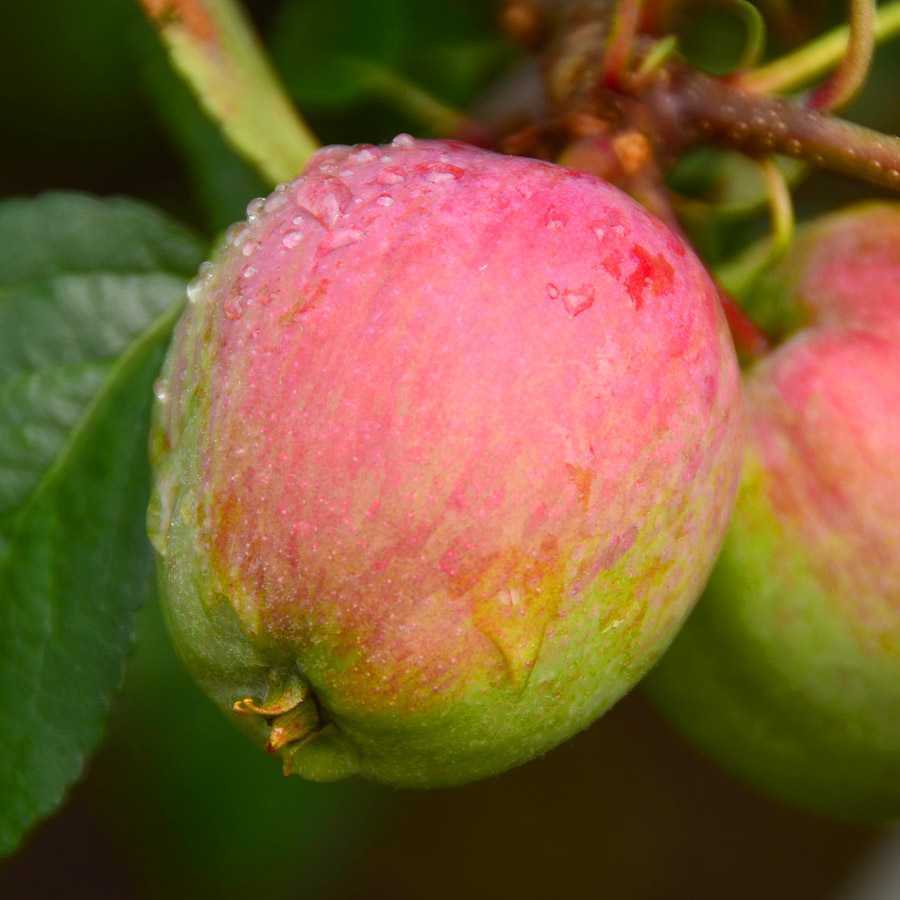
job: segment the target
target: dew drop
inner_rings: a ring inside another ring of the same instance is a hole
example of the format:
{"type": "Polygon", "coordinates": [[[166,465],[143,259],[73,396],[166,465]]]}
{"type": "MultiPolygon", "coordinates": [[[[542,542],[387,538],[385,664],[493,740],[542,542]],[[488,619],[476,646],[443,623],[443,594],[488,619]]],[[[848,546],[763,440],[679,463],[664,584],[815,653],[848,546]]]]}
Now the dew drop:
{"type": "Polygon", "coordinates": [[[238,222],[229,226],[225,233],[225,240],[228,246],[239,246],[248,228],[247,222],[238,222]]]}
{"type": "Polygon", "coordinates": [[[393,185],[398,184],[404,180],[404,176],[400,169],[392,166],[386,168],[379,173],[375,180],[379,185],[393,185]]]}
{"type": "Polygon", "coordinates": [[[352,192],[344,183],[334,176],[327,176],[320,179],[311,179],[306,182],[297,193],[296,200],[297,204],[319,220],[325,227],[330,228],[336,223],[352,200],[352,192]]]}
{"type": "Polygon", "coordinates": [[[281,192],[276,191],[266,199],[263,207],[265,212],[270,213],[282,207],[288,202],[288,198],[283,191],[281,192]]]}
{"type": "Polygon", "coordinates": [[[162,403],[166,402],[168,398],[168,381],[164,376],[156,379],[153,388],[154,394],[157,400],[162,403]]]}
{"type": "Polygon", "coordinates": [[[892,184],[897,184],[900,180],[900,172],[896,169],[889,169],[886,174],[888,181],[892,184]]]}
{"type": "Polygon", "coordinates": [[[593,304],[595,299],[594,290],[591,285],[584,285],[577,289],[568,289],[563,291],[561,295],[562,302],[565,309],[569,316],[573,318],[590,308],[593,304]]]}
{"type": "Polygon", "coordinates": [[[392,142],[393,146],[403,148],[410,148],[415,146],[415,139],[410,135],[406,133],[401,133],[396,136],[392,142]]]}
{"type": "Polygon", "coordinates": [[[359,228],[348,228],[333,232],[322,244],[323,250],[327,253],[360,242],[365,237],[365,233],[359,228]]]}
{"type": "Polygon", "coordinates": [[[792,138],[787,141],[785,145],[785,149],[788,154],[792,156],[800,156],[803,149],[801,142],[797,138],[792,138]]]}
{"type": "Polygon", "coordinates": [[[189,303],[196,303],[203,291],[207,278],[198,274],[188,283],[186,291],[189,303]]]}
{"type": "Polygon", "coordinates": [[[247,217],[250,222],[255,221],[262,213],[265,207],[265,199],[261,197],[257,197],[249,202],[246,209],[247,217]]]}
{"type": "Polygon", "coordinates": [[[248,241],[243,244],[241,250],[242,254],[246,257],[251,256],[259,247],[259,242],[255,241],[248,241]]]}
{"type": "Polygon", "coordinates": [[[347,158],[348,164],[357,165],[375,161],[380,158],[380,154],[375,146],[370,144],[360,144],[355,147],[354,150],[347,158]]]}
{"type": "Polygon", "coordinates": [[[246,279],[252,278],[253,276],[257,274],[257,269],[251,265],[246,267],[242,271],[242,277],[246,279]]]}
{"type": "Polygon", "coordinates": [[[300,231],[293,230],[286,232],[282,239],[282,245],[287,249],[291,249],[297,246],[302,241],[303,235],[300,231]]]}
{"type": "Polygon", "coordinates": [[[464,173],[464,169],[458,166],[447,164],[440,164],[430,168],[427,175],[427,180],[433,183],[443,183],[460,179],[464,173]]]}
{"type": "Polygon", "coordinates": [[[383,193],[376,199],[376,203],[381,206],[386,207],[391,206],[395,199],[388,193],[383,193]]]}
{"type": "Polygon", "coordinates": [[[554,300],[559,298],[560,294],[559,288],[555,284],[551,283],[547,283],[546,287],[547,293],[549,298],[554,300]]]}

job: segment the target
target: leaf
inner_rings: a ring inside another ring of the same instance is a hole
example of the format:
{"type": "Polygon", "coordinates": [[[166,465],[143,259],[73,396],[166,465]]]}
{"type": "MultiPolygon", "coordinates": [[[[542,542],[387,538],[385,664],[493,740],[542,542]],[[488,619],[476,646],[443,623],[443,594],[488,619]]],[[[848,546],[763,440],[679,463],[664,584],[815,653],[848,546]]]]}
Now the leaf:
{"type": "Polygon", "coordinates": [[[102,200],[74,194],[49,194],[35,199],[0,202],[0,855],[11,853],[24,831],[59,804],[67,787],[81,775],[86,757],[100,741],[112,695],[119,688],[133,629],[134,612],[145,593],[150,560],[144,525],[149,476],[146,455],[146,432],[153,382],[184,295],[185,282],[203,257],[197,238],[146,206],[127,200],[102,200]]]}
{"type": "Polygon", "coordinates": [[[197,200],[205,216],[205,223],[211,232],[222,231],[230,224],[244,217],[247,204],[252,198],[269,193],[268,185],[227,145],[218,127],[206,117],[185,84],[174,72],[159,40],[149,30],[136,33],[135,50],[141,64],[141,74],[146,93],[166,131],[185,162],[197,200]]]}

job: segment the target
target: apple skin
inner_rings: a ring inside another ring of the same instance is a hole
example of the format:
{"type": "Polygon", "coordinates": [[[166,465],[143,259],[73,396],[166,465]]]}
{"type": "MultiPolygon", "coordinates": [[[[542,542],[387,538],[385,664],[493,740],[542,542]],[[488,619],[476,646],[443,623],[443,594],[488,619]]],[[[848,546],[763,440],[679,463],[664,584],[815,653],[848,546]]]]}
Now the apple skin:
{"type": "Polygon", "coordinates": [[[696,745],[767,793],[798,806],[835,817],[879,821],[900,817],[900,206],[869,204],[826,216],[803,231],[786,259],[763,285],[771,310],[803,326],[746,374],[745,393],[748,443],[741,489],[725,543],[704,595],[669,651],[644,683],[663,711],[696,745]]]}
{"type": "Polygon", "coordinates": [[[355,775],[399,786],[434,787],[466,782],[523,763],[583,729],[641,678],[662,652],[694,603],[721,543],[739,481],[742,429],[740,374],[716,295],[700,262],[665,227],[618,190],[587,173],[444,142],[399,137],[390,146],[329,147],[314,154],[301,178],[251,206],[249,223],[232,230],[216,261],[198,276],[159,383],[151,440],[154,490],[147,524],[158,556],[161,593],[176,646],[197,683],[259,743],[282,755],[286,769],[317,781],[355,775]]]}

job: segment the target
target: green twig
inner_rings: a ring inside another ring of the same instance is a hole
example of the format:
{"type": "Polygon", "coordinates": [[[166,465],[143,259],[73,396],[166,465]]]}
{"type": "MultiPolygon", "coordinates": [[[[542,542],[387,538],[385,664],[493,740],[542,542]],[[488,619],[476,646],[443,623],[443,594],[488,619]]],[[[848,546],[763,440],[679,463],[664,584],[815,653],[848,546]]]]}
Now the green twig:
{"type": "MultiPolygon", "coordinates": [[[[775,60],[765,65],[733,77],[732,83],[747,90],[762,93],[778,93],[796,89],[827,73],[840,63],[847,53],[850,39],[850,28],[845,24],[790,54],[775,60]]],[[[894,0],[876,9],[874,28],[875,41],[879,43],[900,33],[900,0],[894,0]]]]}
{"type": "Polygon", "coordinates": [[[603,80],[608,87],[618,88],[627,76],[634,40],[638,30],[644,0],[618,0],[612,24],[612,28],[604,57],[603,70],[603,80]]]}
{"type": "Polygon", "coordinates": [[[765,51],[766,33],[765,21],[758,8],[746,0],[732,0],[733,7],[742,20],[747,30],[747,37],[741,58],[735,67],[738,71],[747,69],[756,64],[765,51]]]}
{"type": "Polygon", "coordinates": [[[235,0],[138,0],[167,47],[173,65],[189,86],[208,115],[218,124],[229,143],[272,185],[297,176],[318,144],[286,94],[243,9],[235,0]]]}
{"type": "Polygon", "coordinates": [[[850,102],[864,85],[867,78],[876,43],[875,28],[875,0],[850,0],[849,34],[846,53],[837,68],[825,82],[810,94],[807,103],[809,108],[825,113],[836,110],[850,102]]]}
{"type": "Polygon", "coordinates": [[[773,255],[780,255],[787,250],[793,240],[795,221],[793,202],[790,186],[784,173],[773,157],[764,157],[759,163],[768,198],[772,225],[773,255]]]}
{"type": "Polygon", "coordinates": [[[470,117],[445,103],[388,67],[373,63],[359,63],[365,68],[367,89],[372,94],[380,98],[421,125],[424,130],[436,136],[456,136],[470,117]]]}

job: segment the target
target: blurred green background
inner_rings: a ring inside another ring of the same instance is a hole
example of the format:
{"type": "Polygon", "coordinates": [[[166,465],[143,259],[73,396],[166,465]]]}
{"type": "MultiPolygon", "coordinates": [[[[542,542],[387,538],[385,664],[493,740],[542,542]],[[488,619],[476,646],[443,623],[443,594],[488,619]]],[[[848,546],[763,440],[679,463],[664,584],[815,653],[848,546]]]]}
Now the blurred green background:
{"type": "MultiPolygon", "coordinates": [[[[279,766],[248,744],[200,694],[181,669],[168,642],[154,601],[142,609],[123,693],[115,703],[107,739],[64,809],[29,838],[16,857],[0,866],[0,898],[148,898],[273,896],[343,900],[544,897],[678,900],[831,898],[880,836],[876,829],[822,820],[776,805],[705,762],[660,720],[637,690],[587,732],[544,758],[484,783],[428,793],[403,793],[359,784],[313,785],[281,777],[279,766]]],[[[0,142],[0,195],[33,194],[49,187],[142,197],[210,236],[241,215],[248,200],[266,189],[227,149],[174,76],[133,0],[43,0],[30,4],[0,3],[0,76],[4,140],[0,142]]],[[[419,125],[360,73],[380,65],[450,104],[467,104],[515,58],[515,51],[496,35],[493,4],[471,0],[287,0],[258,0],[247,5],[314,129],[325,141],[384,141],[400,130],[420,131],[419,125]]],[[[900,53],[894,44],[880,50],[872,80],[849,115],[892,133],[900,129],[900,53]]],[[[711,68],[726,66],[743,39],[718,4],[707,4],[714,18],[686,29],[684,46],[711,68]]],[[[778,20],[783,46],[841,18],[844,3],[760,3],[778,20]]],[[[802,216],[873,192],[836,177],[817,175],[801,185],[796,199],[802,216]]],[[[697,233],[703,251],[714,256],[765,227],[763,219],[752,218],[697,233]]]]}

